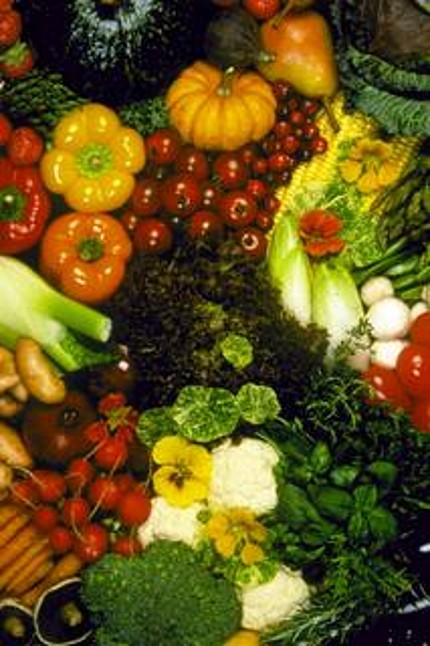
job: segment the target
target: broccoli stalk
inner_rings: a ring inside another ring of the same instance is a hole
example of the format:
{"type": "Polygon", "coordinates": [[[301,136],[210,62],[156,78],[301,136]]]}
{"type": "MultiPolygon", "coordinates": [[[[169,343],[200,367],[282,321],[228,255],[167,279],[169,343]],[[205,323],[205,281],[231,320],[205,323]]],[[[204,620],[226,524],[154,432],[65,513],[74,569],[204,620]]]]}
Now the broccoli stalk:
{"type": "Polygon", "coordinates": [[[45,352],[65,371],[72,371],[113,360],[113,355],[105,345],[91,347],[89,340],[103,345],[110,338],[112,323],[110,318],[91,308],[61,294],[52,287],[27,265],[18,259],[7,256],[0,256],[0,344],[13,349],[19,337],[29,337],[38,342],[45,352]]]}

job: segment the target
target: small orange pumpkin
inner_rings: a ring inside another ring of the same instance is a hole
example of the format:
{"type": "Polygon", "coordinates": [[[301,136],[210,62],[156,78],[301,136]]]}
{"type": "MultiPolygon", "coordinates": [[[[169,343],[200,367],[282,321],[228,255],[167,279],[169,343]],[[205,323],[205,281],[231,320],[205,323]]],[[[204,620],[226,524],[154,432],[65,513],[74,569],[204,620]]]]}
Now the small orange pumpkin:
{"type": "Polygon", "coordinates": [[[203,61],[197,61],[182,72],[171,85],[167,92],[166,101],[172,125],[178,130],[183,139],[201,149],[226,150],[234,150],[249,142],[259,140],[273,127],[275,120],[276,101],[269,83],[262,78],[260,74],[253,72],[238,73],[232,70],[223,71],[203,61]]]}

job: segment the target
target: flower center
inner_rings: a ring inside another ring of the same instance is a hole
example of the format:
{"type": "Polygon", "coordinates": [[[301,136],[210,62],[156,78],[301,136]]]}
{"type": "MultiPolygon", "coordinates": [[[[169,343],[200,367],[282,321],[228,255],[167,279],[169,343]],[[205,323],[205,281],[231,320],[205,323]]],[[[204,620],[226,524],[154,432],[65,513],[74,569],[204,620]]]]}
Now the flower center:
{"type": "Polygon", "coordinates": [[[183,462],[181,462],[176,465],[176,471],[171,475],[170,480],[177,488],[182,488],[187,480],[189,480],[192,475],[191,471],[187,464],[183,462]]]}
{"type": "Polygon", "coordinates": [[[77,158],[77,162],[80,173],[83,176],[90,179],[99,177],[113,167],[113,157],[111,149],[107,145],[96,143],[92,143],[83,147],[78,153],[77,158]]]}

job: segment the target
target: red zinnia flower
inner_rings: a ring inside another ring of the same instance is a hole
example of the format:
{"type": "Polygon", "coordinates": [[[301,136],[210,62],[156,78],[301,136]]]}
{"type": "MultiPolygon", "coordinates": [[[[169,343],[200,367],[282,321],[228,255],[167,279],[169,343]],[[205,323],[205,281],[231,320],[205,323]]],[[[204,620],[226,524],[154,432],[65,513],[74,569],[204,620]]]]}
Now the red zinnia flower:
{"type": "Polygon", "coordinates": [[[344,248],[345,244],[337,235],[342,230],[342,223],[339,217],[331,212],[320,209],[316,209],[305,213],[300,219],[299,226],[299,232],[300,236],[304,242],[305,251],[312,257],[321,258],[327,255],[339,253],[344,248]]]}

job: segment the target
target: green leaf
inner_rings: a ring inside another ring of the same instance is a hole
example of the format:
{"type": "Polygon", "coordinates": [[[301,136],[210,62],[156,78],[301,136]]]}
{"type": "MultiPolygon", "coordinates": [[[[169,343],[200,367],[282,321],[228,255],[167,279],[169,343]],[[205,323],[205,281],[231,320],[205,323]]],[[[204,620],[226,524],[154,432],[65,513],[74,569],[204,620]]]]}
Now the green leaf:
{"type": "Polygon", "coordinates": [[[249,383],[242,386],[239,391],[236,397],[236,401],[243,419],[248,422],[254,425],[262,424],[267,421],[275,419],[281,411],[281,407],[276,393],[271,387],[249,383]]]}
{"type": "Polygon", "coordinates": [[[310,463],[313,469],[316,474],[321,474],[325,473],[329,469],[332,462],[332,458],[329,447],[326,443],[322,442],[318,442],[315,446],[310,456],[310,463]]]}
{"type": "Polygon", "coordinates": [[[251,343],[245,336],[237,334],[230,333],[220,342],[220,349],[223,356],[232,366],[238,370],[242,370],[252,363],[253,359],[253,348],[251,343]]]}
{"type": "Polygon", "coordinates": [[[392,513],[386,509],[378,505],[371,513],[368,518],[369,527],[371,532],[374,537],[383,543],[387,543],[395,539],[398,534],[398,525],[396,519],[392,513]]]}
{"type": "Polygon", "coordinates": [[[191,440],[204,443],[229,435],[235,430],[240,418],[240,411],[234,395],[228,390],[216,387],[192,386],[185,386],[180,392],[171,409],[171,415],[177,426],[177,432],[191,440]]]}
{"type": "Polygon", "coordinates": [[[352,511],[354,502],[352,496],[346,491],[342,489],[326,485],[322,486],[314,485],[310,485],[308,489],[312,499],[320,513],[332,520],[341,522],[347,519],[350,515],[352,511]]]}
{"type": "Polygon", "coordinates": [[[294,529],[304,529],[308,525],[310,521],[317,524],[323,521],[317,510],[310,500],[306,492],[299,487],[290,483],[280,487],[279,494],[278,511],[279,517],[294,529]]]}
{"type": "Polygon", "coordinates": [[[383,484],[387,486],[393,485],[397,477],[398,473],[398,468],[391,462],[383,460],[377,460],[370,464],[368,468],[368,471],[383,484]]]}
{"type": "Polygon", "coordinates": [[[152,447],[158,440],[167,435],[174,435],[178,433],[178,428],[171,415],[170,407],[159,407],[144,411],[139,417],[136,431],[139,439],[145,446],[152,447]]]}
{"type": "Polygon", "coordinates": [[[362,541],[368,537],[369,532],[369,528],[368,523],[366,519],[361,512],[357,511],[351,515],[348,525],[347,532],[350,538],[354,541],[362,541]]]}
{"type": "Polygon", "coordinates": [[[355,501],[355,506],[358,511],[366,513],[371,511],[375,506],[377,502],[378,497],[378,493],[376,485],[361,485],[354,488],[353,494],[355,501]]]}
{"type": "Polygon", "coordinates": [[[335,468],[330,472],[329,477],[332,483],[337,486],[342,487],[347,487],[351,485],[356,479],[360,473],[360,469],[358,466],[350,465],[342,465],[335,468]]]}

